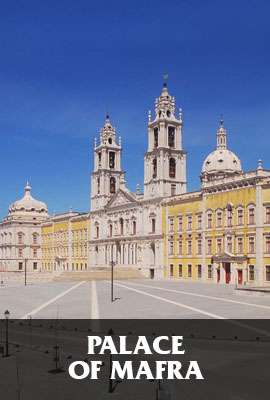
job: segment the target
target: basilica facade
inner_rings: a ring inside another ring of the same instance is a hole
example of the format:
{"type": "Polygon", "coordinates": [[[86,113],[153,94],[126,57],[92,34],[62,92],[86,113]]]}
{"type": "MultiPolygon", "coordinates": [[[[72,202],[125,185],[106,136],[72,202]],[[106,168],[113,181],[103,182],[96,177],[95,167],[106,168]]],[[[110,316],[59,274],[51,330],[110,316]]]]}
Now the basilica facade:
{"type": "Polygon", "coordinates": [[[95,142],[94,155],[94,170],[91,177],[91,202],[89,242],[89,265],[91,269],[100,266],[109,266],[112,261],[118,265],[138,268],[147,276],[151,277],[162,278],[164,273],[163,237],[162,220],[162,199],[186,193],[186,154],[182,146],[182,111],[176,116],[175,99],[169,93],[165,83],[161,93],[156,100],[154,116],[149,111],[148,120],[148,147],[144,157],[144,189],[143,194],[138,186],[136,193],[131,192],[126,185],[125,174],[121,165],[121,142],[108,116],[101,131],[99,143],[95,142]]]}

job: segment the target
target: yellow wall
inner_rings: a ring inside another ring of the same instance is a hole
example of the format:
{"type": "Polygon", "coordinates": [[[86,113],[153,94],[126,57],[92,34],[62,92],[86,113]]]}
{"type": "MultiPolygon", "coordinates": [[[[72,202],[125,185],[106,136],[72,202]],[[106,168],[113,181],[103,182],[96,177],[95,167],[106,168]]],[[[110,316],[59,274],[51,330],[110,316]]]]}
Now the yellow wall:
{"type": "MultiPolygon", "coordinates": [[[[198,229],[197,222],[197,218],[198,214],[205,212],[205,247],[207,247],[207,239],[212,239],[212,254],[208,255],[206,250],[204,269],[211,264],[211,259],[213,255],[217,254],[216,242],[218,237],[222,239],[222,252],[225,252],[224,234],[228,232],[226,211],[228,204],[231,204],[233,211],[232,227],[228,229],[231,232],[233,240],[233,253],[237,255],[237,236],[243,237],[243,254],[248,256],[249,265],[256,265],[256,254],[248,254],[249,249],[248,242],[249,235],[256,235],[256,226],[248,224],[248,206],[256,205],[256,187],[249,187],[214,193],[204,195],[204,199],[201,193],[184,195],[179,199],[172,200],[164,203],[162,215],[162,225],[164,241],[164,265],[166,266],[164,274],[165,278],[171,277],[171,264],[173,267],[173,278],[179,278],[179,264],[182,264],[182,279],[198,280],[198,265],[203,265],[203,256],[197,254],[197,239],[201,233],[201,239],[203,244],[202,230],[198,229]],[[243,207],[244,217],[244,224],[238,227],[237,211],[238,206],[243,207]],[[216,212],[219,208],[222,212],[222,225],[220,229],[216,225],[216,212]],[[212,212],[212,228],[207,229],[207,212],[212,212]],[[178,232],[178,216],[181,215],[183,220],[183,228],[182,232],[178,232]],[[180,235],[182,236],[182,255],[178,255],[178,243],[180,235]],[[191,255],[187,255],[187,241],[192,240],[192,251],[191,255]],[[174,254],[169,256],[169,242],[173,240],[174,244],[174,254]],[[188,214],[192,216],[192,229],[187,231],[188,214]],[[174,230],[170,233],[170,218],[174,218],[174,230]],[[192,276],[188,278],[188,264],[192,264],[192,276]]],[[[270,189],[263,189],[263,202],[270,202],[270,189]]],[[[264,265],[270,265],[270,254],[269,257],[264,256],[264,265]]],[[[270,232],[270,225],[264,227],[264,233],[270,232]]]]}
{"type": "Polygon", "coordinates": [[[88,231],[89,219],[87,214],[75,216],[71,216],[67,214],[60,217],[53,217],[47,222],[42,225],[42,261],[43,269],[48,270],[59,269],[78,270],[87,269],[87,249],[88,231]]]}

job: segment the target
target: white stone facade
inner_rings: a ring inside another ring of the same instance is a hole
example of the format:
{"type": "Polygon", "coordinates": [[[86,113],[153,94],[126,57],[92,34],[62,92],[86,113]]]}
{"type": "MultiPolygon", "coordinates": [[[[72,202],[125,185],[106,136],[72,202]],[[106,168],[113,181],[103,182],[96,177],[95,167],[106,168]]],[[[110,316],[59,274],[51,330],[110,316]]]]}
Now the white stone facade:
{"type": "Polygon", "coordinates": [[[124,172],[121,167],[121,141],[117,141],[115,131],[107,117],[101,133],[99,146],[95,144],[94,155],[95,159],[91,185],[92,190],[91,197],[90,225],[89,262],[90,268],[109,266],[112,260],[120,266],[135,266],[143,271],[147,277],[163,278],[162,208],[161,203],[162,199],[186,192],[186,155],[182,147],[182,111],[177,119],[175,115],[175,101],[168,91],[165,83],[161,93],[155,104],[155,117],[153,121],[149,111],[148,132],[148,147],[145,157],[144,194],[141,194],[139,187],[137,193],[133,193],[126,187],[124,172]]]}
{"type": "Polygon", "coordinates": [[[10,205],[8,215],[0,223],[0,271],[24,271],[26,267],[27,271],[41,271],[42,252],[41,247],[41,223],[47,219],[48,215],[47,207],[45,203],[35,200],[31,195],[31,189],[28,183],[25,188],[25,193],[23,198],[10,205]]]}

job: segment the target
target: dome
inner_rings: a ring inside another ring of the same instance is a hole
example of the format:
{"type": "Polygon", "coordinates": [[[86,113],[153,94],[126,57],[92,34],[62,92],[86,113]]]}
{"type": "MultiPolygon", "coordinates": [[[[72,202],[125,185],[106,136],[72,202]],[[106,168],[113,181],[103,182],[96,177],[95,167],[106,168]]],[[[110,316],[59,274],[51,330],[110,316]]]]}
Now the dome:
{"type": "Polygon", "coordinates": [[[202,176],[211,175],[220,175],[233,174],[242,172],[241,162],[239,158],[235,154],[227,148],[227,134],[223,124],[223,120],[221,120],[220,125],[217,131],[217,148],[212,152],[208,155],[203,163],[202,170],[202,176]]]}
{"type": "Polygon", "coordinates": [[[9,208],[9,215],[16,214],[21,214],[28,215],[37,214],[41,216],[43,215],[47,216],[48,212],[47,205],[43,202],[39,201],[35,199],[31,196],[31,188],[29,184],[27,183],[25,187],[25,192],[23,198],[12,203],[9,208]]]}
{"type": "Polygon", "coordinates": [[[208,173],[213,174],[211,173],[226,172],[241,172],[242,168],[241,167],[241,163],[238,157],[231,151],[227,149],[217,149],[209,154],[205,160],[202,169],[202,173],[208,173]]]}

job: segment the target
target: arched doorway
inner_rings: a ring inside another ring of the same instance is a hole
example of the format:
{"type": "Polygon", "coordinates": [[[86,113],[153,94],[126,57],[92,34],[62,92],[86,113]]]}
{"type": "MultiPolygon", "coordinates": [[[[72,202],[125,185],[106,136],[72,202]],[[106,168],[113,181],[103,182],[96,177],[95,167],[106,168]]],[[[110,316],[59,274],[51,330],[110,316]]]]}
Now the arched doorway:
{"type": "Polygon", "coordinates": [[[150,265],[155,265],[156,259],[156,252],[155,243],[153,242],[151,242],[150,247],[150,265]]]}
{"type": "Polygon", "coordinates": [[[98,265],[98,246],[95,246],[95,265],[98,265]]]}

